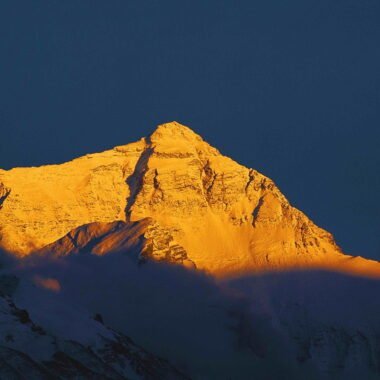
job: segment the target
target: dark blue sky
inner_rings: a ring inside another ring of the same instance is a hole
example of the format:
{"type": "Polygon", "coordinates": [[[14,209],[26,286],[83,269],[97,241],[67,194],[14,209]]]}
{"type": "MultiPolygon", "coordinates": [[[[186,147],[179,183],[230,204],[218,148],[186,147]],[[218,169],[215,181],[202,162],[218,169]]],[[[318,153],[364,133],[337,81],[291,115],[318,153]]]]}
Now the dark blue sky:
{"type": "Polygon", "coordinates": [[[159,123],[176,120],[191,127],[225,154],[272,177],[292,203],[309,215],[316,223],[331,231],[346,252],[380,259],[380,174],[380,2],[376,0],[260,1],[78,1],[30,1],[2,0],[0,4],[0,167],[27,166],[61,162],[89,152],[99,151],[137,139],[148,134],[159,123]]]}

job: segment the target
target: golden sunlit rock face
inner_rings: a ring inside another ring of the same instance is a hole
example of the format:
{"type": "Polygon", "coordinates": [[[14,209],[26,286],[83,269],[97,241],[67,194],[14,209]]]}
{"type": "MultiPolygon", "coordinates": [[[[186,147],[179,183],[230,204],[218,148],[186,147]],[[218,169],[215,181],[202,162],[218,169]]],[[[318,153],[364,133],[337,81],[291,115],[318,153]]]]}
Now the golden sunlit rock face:
{"type": "Polygon", "coordinates": [[[78,252],[86,248],[93,253],[100,254],[140,246],[140,257],[174,262],[204,270],[219,276],[229,276],[265,269],[279,269],[295,267],[318,267],[374,275],[380,274],[380,263],[343,255],[330,234],[317,226],[300,211],[291,206],[272,180],[252,169],[247,168],[221,154],[190,129],[175,122],[160,125],[148,138],[101,153],[91,154],[60,165],[50,165],[34,168],[16,168],[8,171],[0,170],[0,222],[1,244],[4,249],[22,255],[49,250],[61,254],[78,252]]]}

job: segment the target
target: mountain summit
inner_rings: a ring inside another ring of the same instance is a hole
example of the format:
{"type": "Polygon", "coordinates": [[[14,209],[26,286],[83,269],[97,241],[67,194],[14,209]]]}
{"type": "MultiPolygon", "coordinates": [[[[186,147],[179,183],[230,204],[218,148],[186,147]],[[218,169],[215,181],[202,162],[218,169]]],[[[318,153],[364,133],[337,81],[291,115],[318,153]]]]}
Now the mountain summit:
{"type": "Polygon", "coordinates": [[[207,271],[218,276],[230,276],[260,270],[302,267],[324,268],[373,275],[380,275],[380,263],[344,255],[334,241],[332,235],[317,226],[300,211],[293,207],[271,180],[253,169],[249,169],[224,156],[189,128],[176,122],[161,125],[147,138],[100,153],[90,154],[59,165],[0,170],[0,232],[2,248],[21,256],[37,252],[54,252],[61,255],[88,251],[99,255],[115,251],[138,252],[138,258],[168,261],[207,271]]]}

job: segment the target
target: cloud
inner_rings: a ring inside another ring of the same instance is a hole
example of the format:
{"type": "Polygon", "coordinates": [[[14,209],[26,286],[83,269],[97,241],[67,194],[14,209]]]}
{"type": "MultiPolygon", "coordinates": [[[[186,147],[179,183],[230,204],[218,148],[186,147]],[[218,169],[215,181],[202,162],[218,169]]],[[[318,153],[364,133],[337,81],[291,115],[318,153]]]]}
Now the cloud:
{"type": "MultiPolygon", "coordinates": [[[[372,339],[371,331],[380,331],[377,317],[380,305],[374,295],[379,294],[379,282],[334,273],[309,271],[250,276],[221,283],[200,272],[188,270],[182,267],[148,262],[140,266],[128,255],[120,253],[101,256],[87,254],[73,255],[59,259],[31,257],[20,261],[9,260],[6,269],[21,278],[19,287],[14,297],[17,305],[28,310],[32,319],[58,335],[66,333],[65,329],[73,329],[72,334],[83,334],[83,328],[68,325],[72,313],[100,314],[105,324],[128,335],[148,350],[168,359],[175,365],[196,379],[232,378],[237,379],[265,376],[275,379],[285,376],[292,379],[317,378],[324,369],[320,367],[324,353],[328,352],[330,366],[340,365],[336,352],[340,350],[351,350],[355,347],[337,346],[328,340],[348,335],[358,330],[367,338],[372,339]],[[309,347],[309,351],[301,351],[303,341],[312,342],[325,333],[320,354],[309,347]]],[[[367,371],[370,379],[365,355],[374,355],[374,352],[363,350],[356,364],[347,356],[351,373],[367,371]]]]}

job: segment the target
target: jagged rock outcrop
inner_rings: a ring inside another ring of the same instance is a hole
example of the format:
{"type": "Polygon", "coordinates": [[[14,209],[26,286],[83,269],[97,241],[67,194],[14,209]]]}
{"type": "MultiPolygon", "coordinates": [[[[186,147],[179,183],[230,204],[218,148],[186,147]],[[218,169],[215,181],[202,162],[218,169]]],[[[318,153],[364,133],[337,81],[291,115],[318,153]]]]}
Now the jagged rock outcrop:
{"type": "MultiPolygon", "coordinates": [[[[174,122],[159,126],[148,138],[101,153],[88,155],[61,165],[53,165],[36,168],[18,168],[7,171],[0,170],[0,180],[8,192],[0,213],[1,244],[6,249],[21,255],[25,255],[51,244],[72,230],[89,223],[139,222],[149,217],[153,222],[144,234],[147,240],[151,239],[153,243],[146,246],[142,256],[190,264],[218,275],[234,275],[265,268],[303,267],[307,266],[332,268],[342,270],[362,272],[378,275],[380,271],[379,263],[343,255],[330,234],[317,226],[301,212],[293,207],[271,180],[253,169],[249,169],[222,155],[189,128],[174,122]],[[169,254],[166,246],[172,247],[169,254]]],[[[102,248],[101,252],[106,253],[108,249],[102,248]]]]}

